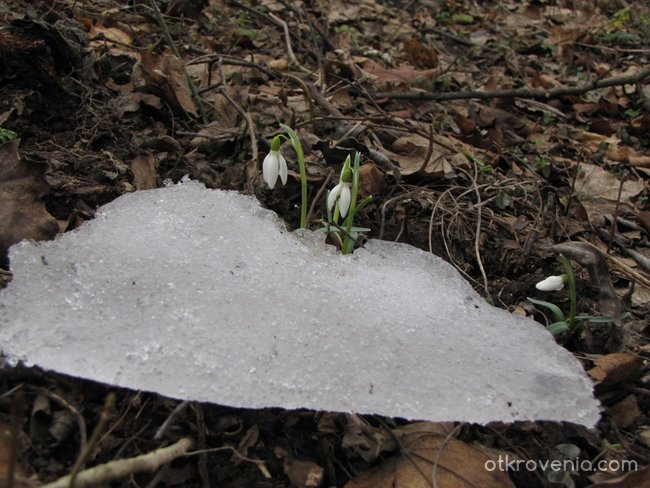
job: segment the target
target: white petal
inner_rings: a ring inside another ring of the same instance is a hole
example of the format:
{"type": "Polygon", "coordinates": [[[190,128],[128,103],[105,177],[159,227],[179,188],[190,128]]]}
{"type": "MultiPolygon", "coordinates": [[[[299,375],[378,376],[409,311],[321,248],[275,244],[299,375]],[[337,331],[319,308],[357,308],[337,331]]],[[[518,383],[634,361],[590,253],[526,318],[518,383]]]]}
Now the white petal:
{"type": "Polygon", "coordinates": [[[263,177],[270,189],[273,189],[277,180],[279,170],[278,155],[278,151],[271,151],[265,158],[263,162],[263,177]]]}
{"type": "Polygon", "coordinates": [[[279,172],[281,180],[283,185],[286,185],[288,173],[287,164],[285,159],[282,155],[278,153],[279,159],[279,172]]]}
{"type": "Polygon", "coordinates": [[[536,284],[536,289],[543,291],[557,291],[563,289],[564,285],[563,280],[561,276],[551,276],[536,284]]]}
{"type": "Polygon", "coordinates": [[[340,192],[341,192],[341,184],[339,183],[331,190],[328,196],[327,203],[327,208],[331,210],[334,208],[335,204],[340,192]]]}
{"type": "Polygon", "coordinates": [[[340,213],[342,217],[345,217],[350,207],[351,199],[351,193],[349,184],[343,183],[340,193],[339,204],[340,213]]]}

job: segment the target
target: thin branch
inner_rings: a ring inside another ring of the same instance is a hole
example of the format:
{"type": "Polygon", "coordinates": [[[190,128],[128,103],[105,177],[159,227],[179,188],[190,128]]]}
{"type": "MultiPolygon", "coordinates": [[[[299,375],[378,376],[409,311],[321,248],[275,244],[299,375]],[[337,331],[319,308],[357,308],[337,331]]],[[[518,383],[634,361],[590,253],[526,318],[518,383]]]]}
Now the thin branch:
{"type": "MultiPolygon", "coordinates": [[[[161,28],[166,42],[169,46],[175,56],[180,60],[182,60],[180,53],[173,39],[162,14],[155,0],[150,0],[150,5],[161,28]]],[[[207,114],[204,107],[196,86],[187,71],[185,71],[186,80],[190,89],[191,95],[195,105],[198,110],[202,120],[205,124],[207,121],[207,114]]]]}
{"type": "MultiPolygon", "coordinates": [[[[75,482],[75,487],[79,488],[102,485],[107,483],[139,472],[152,471],[162,465],[170,462],[179,457],[187,455],[187,451],[192,448],[193,444],[192,440],[188,438],[183,438],[173,445],[145,454],[136,457],[112,461],[80,472],[77,476],[75,482]]],[[[42,488],[68,488],[70,480],[70,476],[66,476],[53,482],[42,486],[42,488]]]]}
{"type": "Polygon", "coordinates": [[[437,470],[441,456],[447,445],[451,439],[459,433],[462,428],[463,424],[457,424],[451,431],[444,439],[442,443],[438,449],[435,457],[433,461],[432,474],[432,487],[437,488],[437,470]]]}
{"type": "Polygon", "coordinates": [[[287,23],[283,20],[272,13],[268,13],[269,17],[277,23],[282,26],[285,36],[286,49],[289,59],[291,63],[299,68],[306,73],[313,74],[313,73],[301,64],[296,57],[292,47],[291,41],[291,37],[289,27],[287,23]]]}
{"type": "Polygon", "coordinates": [[[480,240],[482,228],[482,211],[483,205],[481,199],[481,194],[477,183],[478,175],[478,165],[476,160],[473,160],[474,172],[473,176],[458,167],[458,169],[466,174],[471,179],[473,187],[477,200],[476,208],[477,212],[476,228],[475,237],[474,248],[477,261],[483,280],[483,284],[487,298],[493,304],[494,302],[491,296],[489,288],[489,284],[484,266],[482,262],[480,240]]]}
{"type": "Polygon", "coordinates": [[[574,87],[560,87],[548,90],[531,89],[525,88],[488,91],[466,91],[439,93],[425,92],[381,92],[375,93],[375,97],[380,98],[445,101],[446,100],[471,99],[516,98],[547,100],[570,95],[580,95],[597,89],[629,84],[638,84],[650,76],[650,66],[635,74],[604,79],[574,87]]]}
{"type": "Polygon", "coordinates": [[[84,449],[79,455],[70,471],[68,484],[70,488],[75,488],[75,482],[80,471],[91,454],[98,442],[106,424],[115,405],[116,397],[114,393],[109,393],[105,401],[105,405],[100,414],[100,418],[89,440],[84,449]]]}
{"type": "Polygon", "coordinates": [[[177,420],[189,403],[188,401],[181,401],[172,411],[163,423],[158,429],[155,433],[153,439],[156,440],[160,440],[164,436],[171,426],[175,424],[177,420]]]}
{"type": "Polygon", "coordinates": [[[309,224],[316,206],[320,200],[326,189],[334,174],[334,172],[331,168],[323,183],[321,187],[318,191],[311,204],[308,212],[306,222],[307,228],[309,228],[309,224]]]}
{"type": "Polygon", "coordinates": [[[251,117],[249,113],[242,108],[233,98],[229,96],[225,88],[223,85],[219,91],[224,97],[240,114],[244,119],[246,123],[251,145],[251,151],[252,155],[251,158],[253,164],[257,164],[258,158],[258,152],[257,139],[255,131],[255,127],[251,117]]]}
{"type": "Polygon", "coordinates": [[[258,459],[250,458],[243,455],[238,450],[231,446],[221,446],[221,447],[198,450],[187,453],[187,456],[216,452],[225,451],[225,450],[230,451],[238,458],[243,461],[249,462],[255,464],[266,479],[271,479],[272,476],[266,467],[265,461],[258,459]]]}

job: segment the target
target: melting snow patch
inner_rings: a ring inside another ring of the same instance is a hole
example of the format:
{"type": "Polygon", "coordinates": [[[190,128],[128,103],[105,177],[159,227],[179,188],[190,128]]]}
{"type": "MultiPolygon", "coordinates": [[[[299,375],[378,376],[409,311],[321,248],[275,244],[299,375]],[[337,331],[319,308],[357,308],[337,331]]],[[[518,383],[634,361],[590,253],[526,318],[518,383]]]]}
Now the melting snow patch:
{"type": "Polygon", "coordinates": [[[322,243],[322,234],[288,232],[272,212],[262,209],[256,199],[233,192],[206,189],[198,183],[187,181],[175,186],[125,195],[101,208],[93,221],[48,243],[21,242],[10,249],[14,281],[0,293],[0,346],[9,357],[67,374],[134,389],[154,391],[171,397],[245,407],[280,407],[368,413],[434,421],[486,422],[525,420],[557,420],[593,426],[599,418],[599,406],[592,393],[592,385],[577,360],[537,323],[488,305],[452,267],[440,258],[407,245],[372,240],[349,257],[322,243]]]}

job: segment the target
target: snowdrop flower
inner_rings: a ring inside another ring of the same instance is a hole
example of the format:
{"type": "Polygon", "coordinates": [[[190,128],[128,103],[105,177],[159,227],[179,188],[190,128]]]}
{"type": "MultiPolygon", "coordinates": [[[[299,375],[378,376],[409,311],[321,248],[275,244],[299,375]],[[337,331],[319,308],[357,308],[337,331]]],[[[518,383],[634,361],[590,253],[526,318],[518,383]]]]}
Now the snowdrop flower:
{"type": "Polygon", "coordinates": [[[287,174],[288,172],[286,160],[279,152],[281,141],[280,137],[276,136],[272,141],[271,145],[271,149],[269,153],[265,158],[263,162],[263,176],[270,189],[273,189],[279,175],[283,185],[287,183],[287,174]]]}
{"type": "Polygon", "coordinates": [[[537,283],[536,286],[537,289],[543,291],[557,291],[563,289],[565,283],[568,279],[568,275],[562,275],[558,276],[550,276],[542,281],[537,283]]]}
{"type": "Polygon", "coordinates": [[[350,160],[348,156],[345,162],[341,174],[339,182],[330,192],[328,196],[327,203],[328,209],[332,210],[338,199],[340,216],[345,217],[350,207],[351,197],[351,182],[352,176],[350,168],[350,160]]]}

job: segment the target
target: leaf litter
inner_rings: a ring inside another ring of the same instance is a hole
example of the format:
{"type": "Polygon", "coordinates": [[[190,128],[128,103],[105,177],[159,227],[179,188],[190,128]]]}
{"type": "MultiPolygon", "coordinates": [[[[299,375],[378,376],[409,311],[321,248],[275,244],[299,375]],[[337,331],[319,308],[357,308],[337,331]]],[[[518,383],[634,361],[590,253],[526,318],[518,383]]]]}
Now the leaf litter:
{"type": "MultiPolygon", "coordinates": [[[[160,6],[183,58],[154,67],[147,82],[131,77],[145,50],[164,60],[166,47],[148,2],[136,2],[126,10],[105,2],[77,2],[42,10],[17,0],[3,20],[0,42],[2,91],[0,125],[19,134],[22,159],[49,164],[44,195],[32,181],[29,227],[53,226],[57,219],[71,229],[92,217],[93,209],[123,193],[189,175],[211,187],[247,190],[295,226],[298,213],[288,199],[297,195],[297,181],[274,195],[264,190],[251,155],[256,144],[260,161],[279,122],[300,124],[300,137],[328,142],[332,148],[365,147],[364,160],[383,174],[384,184],[370,183],[376,202],[367,208],[362,224],[387,239],[410,243],[444,257],[501,306],[544,320],[525,300],[535,282],[558,271],[552,245],[574,239],[587,241],[602,253],[611,284],[630,315],[610,325],[623,334],[617,350],[608,350],[609,341],[582,335],[568,346],[589,369],[608,367],[598,359],[625,352],[647,363],[648,302],[639,291],[648,288],[649,278],[641,263],[647,254],[647,204],[649,147],[647,124],[648,77],[633,79],[649,64],[648,10],[642,4],[578,6],[573,2],[507,2],[502,10],[449,1],[432,8],[368,0],[361,2],[316,2],[299,8],[279,2],[160,2],[160,6]],[[191,115],[197,110],[183,85],[181,65],[193,76],[212,115],[204,126],[191,115]],[[235,99],[242,112],[218,103],[218,86],[246,95],[235,99]],[[181,151],[141,143],[164,136],[176,141],[181,151]],[[324,85],[319,78],[319,67],[340,63],[324,85]],[[365,66],[376,66],[386,79],[375,81],[365,66]],[[251,139],[243,113],[254,122],[255,137],[251,139]],[[270,13],[289,25],[288,35],[270,13]],[[394,146],[399,139],[418,143],[394,146]],[[212,122],[217,132],[204,132],[212,122]]],[[[377,487],[396,479],[395,459],[368,461],[339,443],[347,422],[338,415],[323,433],[318,428],[325,414],[316,412],[244,411],[199,405],[175,418],[173,429],[181,435],[196,435],[205,453],[192,456],[158,475],[167,484],[235,486],[271,483],[259,467],[263,461],[277,486],[341,486],[374,474],[377,487]],[[210,448],[246,446],[247,460],[234,467],[229,450],[209,452],[210,448]],[[255,444],[241,443],[253,425],[261,432],[255,444]],[[279,446],[291,453],[288,459],[273,454],[279,446]],[[286,474],[304,461],[304,474],[286,474]]],[[[580,459],[636,460],[638,471],[563,472],[563,483],[600,486],[642,486],[648,483],[650,451],[641,434],[647,426],[648,382],[642,365],[630,360],[625,375],[599,372],[608,387],[596,392],[606,408],[613,408],[593,433],[545,423],[513,426],[464,426],[450,439],[540,460],[550,458],[558,445],[578,443],[580,459]]],[[[120,391],[108,434],[94,448],[92,464],[152,452],[163,445],[152,434],[174,409],[175,402],[142,393],[120,391]]],[[[6,416],[21,390],[48,385],[93,426],[107,392],[106,388],[44,372],[3,370],[6,416]]],[[[45,482],[67,473],[84,446],[76,429],[61,441],[67,448],[53,451],[49,434],[34,430],[28,444],[3,438],[4,451],[21,454],[21,468],[45,482]]],[[[600,297],[585,268],[577,268],[581,313],[598,315],[600,297]]],[[[308,168],[314,193],[343,159],[319,158],[317,150],[308,168]]],[[[549,486],[550,472],[507,472],[515,486],[549,486]]],[[[365,422],[388,435],[407,425],[401,420],[368,417],[365,422]]],[[[486,470],[468,465],[450,470],[463,476],[486,476],[486,470]]],[[[0,235],[38,238],[52,235],[18,235],[14,224],[4,224],[0,235]]],[[[559,291],[555,303],[568,310],[567,296],[559,291]]],[[[415,459],[395,449],[398,460],[415,459]]],[[[430,448],[442,458],[445,446],[430,448]]],[[[11,208],[2,193],[2,212],[11,208]]],[[[439,478],[437,486],[457,486],[439,478]]],[[[147,484],[149,473],[134,476],[147,484]]],[[[431,473],[430,458],[421,470],[431,473]]],[[[463,451],[468,459],[485,459],[463,451]]]]}

